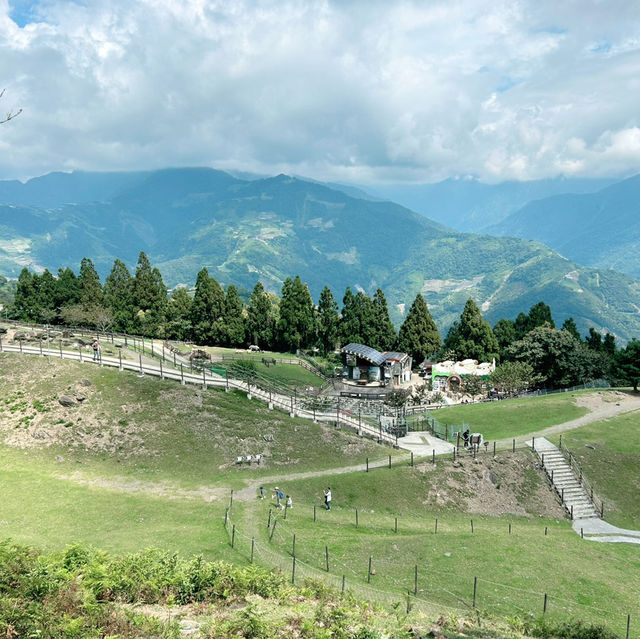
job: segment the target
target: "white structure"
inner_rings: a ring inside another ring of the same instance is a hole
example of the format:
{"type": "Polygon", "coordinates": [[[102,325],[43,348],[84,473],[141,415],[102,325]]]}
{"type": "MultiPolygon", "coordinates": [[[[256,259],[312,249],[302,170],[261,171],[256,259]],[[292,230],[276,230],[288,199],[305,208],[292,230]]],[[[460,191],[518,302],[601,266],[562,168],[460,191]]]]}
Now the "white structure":
{"type": "Polygon", "coordinates": [[[433,364],[431,375],[433,390],[437,390],[442,391],[451,390],[452,383],[460,385],[461,378],[473,375],[485,378],[489,376],[496,368],[495,359],[490,363],[486,362],[478,363],[477,360],[467,359],[456,362],[449,360],[439,363],[433,364]]]}

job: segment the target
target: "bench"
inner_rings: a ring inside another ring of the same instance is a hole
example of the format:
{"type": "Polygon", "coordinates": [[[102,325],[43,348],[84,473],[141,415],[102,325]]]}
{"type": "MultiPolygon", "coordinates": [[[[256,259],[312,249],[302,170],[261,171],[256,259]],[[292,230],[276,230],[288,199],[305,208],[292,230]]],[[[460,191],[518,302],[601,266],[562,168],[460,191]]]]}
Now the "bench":
{"type": "Polygon", "coordinates": [[[241,465],[244,463],[251,465],[254,462],[260,465],[262,456],[261,454],[254,455],[238,456],[236,459],[236,464],[241,465]]]}

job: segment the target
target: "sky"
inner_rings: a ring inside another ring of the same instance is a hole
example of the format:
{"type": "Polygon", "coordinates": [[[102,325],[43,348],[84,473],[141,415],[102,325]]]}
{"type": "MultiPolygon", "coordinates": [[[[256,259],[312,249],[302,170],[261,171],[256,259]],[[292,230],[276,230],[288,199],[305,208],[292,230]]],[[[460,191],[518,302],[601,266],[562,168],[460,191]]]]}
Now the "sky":
{"type": "Polygon", "coordinates": [[[0,126],[0,179],[25,179],[52,171],[87,170],[145,170],[172,166],[207,166],[266,174],[285,173],[360,184],[436,182],[443,179],[472,177],[488,182],[556,177],[624,177],[640,171],[640,0],[424,0],[420,2],[388,0],[0,0],[0,116],[21,109],[21,115],[0,126]]]}

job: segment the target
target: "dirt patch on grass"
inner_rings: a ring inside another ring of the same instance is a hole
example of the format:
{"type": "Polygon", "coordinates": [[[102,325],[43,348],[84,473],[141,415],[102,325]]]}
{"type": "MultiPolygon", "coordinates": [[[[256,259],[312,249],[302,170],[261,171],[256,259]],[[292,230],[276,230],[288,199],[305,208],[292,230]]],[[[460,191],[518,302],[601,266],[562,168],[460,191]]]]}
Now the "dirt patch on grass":
{"type": "MultiPolygon", "coordinates": [[[[494,516],[509,514],[528,517],[565,518],[565,513],[545,478],[538,463],[528,452],[520,452],[499,454],[495,459],[490,455],[480,455],[475,459],[470,455],[461,457],[446,470],[444,476],[429,492],[424,501],[425,505],[457,508],[470,513],[494,516]]],[[[434,466],[427,462],[417,467],[420,472],[433,472],[434,466]]]]}
{"type": "Polygon", "coordinates": [[[136,480],[113,478],[109,479],[88,477],[79,471],[68,475],[62,474],[55,476],[59,479],[86,486],[91,486],[116,492],[141,493],[171,499],[186,499],[210,502],[223,498],[228,499],[229,493],[228,488],[201,486],[194,490],[185,490],[166,482],[148,482],[136,480]]]}

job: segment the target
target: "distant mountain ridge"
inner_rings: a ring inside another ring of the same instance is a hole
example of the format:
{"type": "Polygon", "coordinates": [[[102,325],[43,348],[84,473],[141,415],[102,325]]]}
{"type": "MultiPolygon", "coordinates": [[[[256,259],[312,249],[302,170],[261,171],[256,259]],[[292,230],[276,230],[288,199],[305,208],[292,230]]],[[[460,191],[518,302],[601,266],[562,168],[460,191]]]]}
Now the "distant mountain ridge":
{"type": "Polygon", "coordinates": [[[640,174],[591,194],[559,195],[531,202],[488,231],[497,235],[508,235],[535,240],[545,244],[569,258],[589,266],[614,269],[640,278],[640,193],[640,174]]]}
{"type": "Polygon", "coordinates": [[[91,257],[103,278],[118,257],[133,269],[140,249],[145,251],[169,285],[194,282],[197,271],[204,266],[223,284],[234,283],[250,290],[259,278],[268,289],[279,292],[284,279],[299,273],[316,300],[322,287],[328,284],[340,302],[347,285],[371,294],[381,286],[392,306],[396,323],[418,292],[422,292],[441,330],[457,319],[468,297],[474,297],[491,323],[502,317],[512,318],[541,299],[550,304],[558,323],[572,315],[584,334],[590,325],[627,339],[640,333],[640,282],[617,272],[587,269],[532,241],[460,233],[393,203],[353,197],[336,188],[283,175],[247,181],[213,169],[188,168],[126,174],[79,174],[74,185],[74,174],[52,174],[38,184],[49,184],[49,194],[43,187],[38,197],[56,206],[40,208],[5,199],[0,208],[0,274],[16,276],[24,265],[53,270],[66,265],[77,271],[82,257],[91,257]],[[60,203],[67,187],[77,202],[60,203]],[[87,186],[93,179],[98,185],[95,199],[87,186]]]}
{"type": "Polygon", "coordinates": [[[560,194],[572,194],[593,193],[615,182],[613,179],[579,179],[556,178],[521,182],[512,181],[495,184],[487,184],[474,179],[449,179],[433,184],[406,184],[382,185],[370,188],[370,192],[403,205],[432,219],[463,232],[484,232],[493,233],[503,220],[532,201],[560,194]]]}

